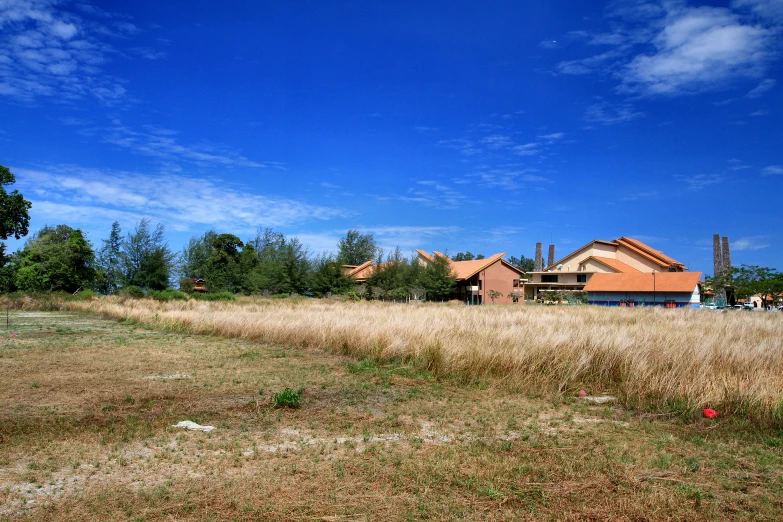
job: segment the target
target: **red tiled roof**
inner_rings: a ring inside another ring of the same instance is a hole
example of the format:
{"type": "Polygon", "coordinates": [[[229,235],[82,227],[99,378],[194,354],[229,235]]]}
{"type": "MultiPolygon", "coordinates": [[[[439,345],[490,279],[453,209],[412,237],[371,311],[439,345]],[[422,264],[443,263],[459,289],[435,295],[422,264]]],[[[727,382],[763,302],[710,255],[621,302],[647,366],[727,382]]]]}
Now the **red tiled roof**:
{"type": "Polygon", "coordinates": [[[594,274],[584,287],[584,291],[591,292],[654,292],[692,293],[699,282],[702,272],[667,272],[645,273],[632,273],[594,274]]]}

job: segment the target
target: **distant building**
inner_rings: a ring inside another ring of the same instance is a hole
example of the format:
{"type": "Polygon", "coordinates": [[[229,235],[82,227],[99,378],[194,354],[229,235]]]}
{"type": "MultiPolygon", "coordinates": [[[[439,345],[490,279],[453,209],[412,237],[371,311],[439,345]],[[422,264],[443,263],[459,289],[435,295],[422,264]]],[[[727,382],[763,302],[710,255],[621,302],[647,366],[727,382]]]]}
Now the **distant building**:
{"type": "Polygon", "coordinates": [[[417,250],[420,263],[424,265],[434,262],[434,255],[447,259],[457,279],[457,286],[453,295],[448,298],[456,299],[472,304],[492,303],[489,293],[493,290],[501,295],[495,298],[494,302],[499,304],[523,301],[524,284],[523,271],[502,259],[506,253],[498,253],[482,260],[458,261],[453,261],[440,252],[435,252],[431,255],[422,250],[417,250]]]}
{"type": "Polygon", "coordinates": [[[541,293],[547,291],[584,291],[587,284],[596,274],[642,274],[683,272],[687,269],[683,264],[639,241],[628,237],[622,237],[613,241],[594,240],[541,270],[528,273],[528,282],[525,286],[525,298],[530,299],[538,299],[541,293]]]}
{"type": "Polygon", "coordinates": [[[700,289],[699,280],[702,272],[663,272],[643,273],[638,271],[629,273],[597,273],[592,276],[584,288],[588,295],[588,304],[611,306],[663,306],[669,308],[691,307],[698,308],[700,304],[700,289]]]}

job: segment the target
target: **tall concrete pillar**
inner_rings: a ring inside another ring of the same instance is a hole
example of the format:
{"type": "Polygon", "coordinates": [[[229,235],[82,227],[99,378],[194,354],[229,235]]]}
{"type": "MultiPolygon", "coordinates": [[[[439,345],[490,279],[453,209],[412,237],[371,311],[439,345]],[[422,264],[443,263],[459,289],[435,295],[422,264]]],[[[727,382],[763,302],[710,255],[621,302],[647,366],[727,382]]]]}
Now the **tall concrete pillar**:
{"type": "Polygon", "coordinates": [[[721,247],[721,238],[719,234],[714,234],[713,239],[713,253],[714,271],[713,276],[716,277],[722,272],[723,268],[723,259],[721,247]]]}
{"type": "Polygon", "coordinates": [[[535,271],[543,271],[543,264],[542,243],[537,241],[536,245],[534,265],[535,271]]]}
{"type": "Polygon", "coordinates": [[[555,245],[549,245],[547,266],[551,266],[555,261],[555,245]]]}
{"type": "Polygon", "coordinates": [[[729,245],[729,239],[726,237],[722,237],[722,266],[724,271],[731,271],[731,259],[729,245]]]}

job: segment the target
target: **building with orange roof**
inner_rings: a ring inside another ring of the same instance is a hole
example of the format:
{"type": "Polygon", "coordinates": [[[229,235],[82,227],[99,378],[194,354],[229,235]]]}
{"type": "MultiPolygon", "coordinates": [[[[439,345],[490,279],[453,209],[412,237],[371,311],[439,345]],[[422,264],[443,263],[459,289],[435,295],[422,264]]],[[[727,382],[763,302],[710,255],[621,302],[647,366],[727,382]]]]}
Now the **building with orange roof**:
{"type": "Polygon", "coordinates": [[[457,280],[457,285],[454,293],[451,298],[460,300],[470,304],[495,303],[507,303],[524,302],[524,272],[520,269],[502,259],[506,253],[498,253],[481,260],[476,259],[468,261],[453,261],[440,252],[435,252],[431,255],[423,250],[417,250],[419,264],[426,265],[435,261],[435,256],[447,259],[457,280]],[[489,295],[495,292],[501,295],[493,300],[489,295]]]}
{"type": "Polygon", "coordinates": [[[683,264],[638,240],[626,237],[622,237],[611,241],[594,240],[539,271],[528,273],[529,282],[525,286],[525,295],[527,299],[539,299],[541,293],[547,291],[567,291],[576,292],[583,291],[590,280],[598,274],[630,274],[679,273],[688,270],[683,264]]]}
{"type": "Polygon", "coordinates": [[[700,284],[701,272],[659,272],[645,273],[637,271],[629,273],[597,273],[592,276],[584,288],[588,295],[588,303],[607,306],[664,306],[668,308],[694,307],[698,308],[700,304],[700,284]]]}

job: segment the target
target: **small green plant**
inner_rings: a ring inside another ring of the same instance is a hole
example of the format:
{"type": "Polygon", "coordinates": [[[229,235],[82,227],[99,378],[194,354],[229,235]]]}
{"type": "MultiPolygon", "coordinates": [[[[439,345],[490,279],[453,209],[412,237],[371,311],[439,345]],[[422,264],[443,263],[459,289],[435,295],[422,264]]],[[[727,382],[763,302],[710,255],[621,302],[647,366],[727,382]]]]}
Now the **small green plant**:
{"type": "Polygon", "coordinates": [[[144,291],[139,287],[134,285],[130,285],[124,288],[118,293],[121,295],[133,298],[141,298],[145,297],[144,291]]]}
{"type": "Polygon", "coordinates": [[[204,294],[200,293],[194,293],[192,296],[194,299],[206,301],[235,301],[236,299],[235,295],[227,291],[222,292],[208,293],[204,294]]]}
{"type": "Polygon", "coordinates": [[[290,388],[286,388],[282,391],[273,395],[273,404],[275,408],[288,408],[297,409],[301,407],[301,391],[297,392],[290,388]]]}

